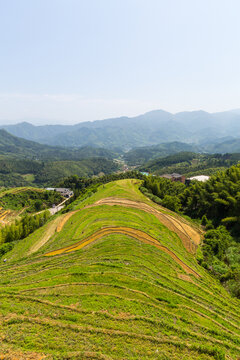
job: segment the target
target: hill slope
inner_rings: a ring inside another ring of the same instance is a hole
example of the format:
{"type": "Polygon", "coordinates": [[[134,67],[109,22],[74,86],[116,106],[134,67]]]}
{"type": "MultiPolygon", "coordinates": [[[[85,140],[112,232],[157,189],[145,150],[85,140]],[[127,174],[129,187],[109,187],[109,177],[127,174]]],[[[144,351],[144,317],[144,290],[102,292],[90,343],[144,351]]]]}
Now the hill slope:
{"type": "Polygon", "coordinates": [[[9,133],[3,129],[0,129],[0,155],[4,155],[13,156],[19,158],[37,159],[46,160],[77,160],[92,157],[104,157],[109,159],[113,159],[116,154],[106,149],[85,146],[81,148],[77,149],[67,149],[63,147],[57,147],[40,144],[36,142],[27,140],[23,138],[15,136],[9,133]]]}
{"type": "Polygon", "coordinates": [[[179,153],[171,155],[164,157],[157,158],[149,161],[142,165],[139,169],[145,171],[158,175],[176,173],[184,174],[186,176],[190,176],[202,174],[211,175],[221,170],[223,170],[231,166],[239,163],[240,157],[240,153],[214,154],[202,154],[190,152],[179,152],[179,153]]]}
{"type": "Polygon", "coordinates": [[[172,142],[170,143],[164,143],[156,145],[136,148],[133,149],[124,154],[124,158],[126,162],[130,165],[140,165],[151,160],[181,152],[198,152],[202,150],[199,147],[189,144],[178,142],[172,142]]]}
{"type": "Polygon", "coordinates": [[[40,186],[48,185],[53,186],[65,177],[73,175],[86,176],[96,175],[100,173],[110,173],[118,169],[118,165],[112,159],[117,155],[109,150],[100,148],[86,147],[75,149],[66,149],[62,147],[55,147],[44,145],[38,143],[14,136],[0,128],[0,186],[10,187],[35,185],[40,186]]]}
{"type": "Polygon", "coordinates": [[[99,187],[98,191],[87,199],[74,203],[71,212],[55,217],[48,223],[27,238],[16,244],[12,251],[6,254],[7,262],[1,265],[0,296],[0,327],[1,351],[5,358],[32,359],[226,359],[237,359],[240,351],[239,301],[233,298],[202,268],[198,265],[194,255],[201,238],[201,231],[182,218],[154,204],[140,193],[138,180],[120,180],[99,187]]]}

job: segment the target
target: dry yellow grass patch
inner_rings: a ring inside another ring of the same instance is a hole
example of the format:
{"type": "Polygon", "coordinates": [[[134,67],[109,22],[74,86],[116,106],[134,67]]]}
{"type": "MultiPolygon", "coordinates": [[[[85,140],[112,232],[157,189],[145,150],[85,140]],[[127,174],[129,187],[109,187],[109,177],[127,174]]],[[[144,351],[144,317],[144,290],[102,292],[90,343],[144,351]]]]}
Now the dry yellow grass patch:
{"type": "Polygon", "coordinates": [[[177,275],[179,279],[190,282],[194,283],[192,279],[189,275],[183,274],[179,274],[177,275]]]}
{"type": "Polygon", "coordinates": [[[25,353],[13,351],[9,350],[3,353],[2,354],[0,349],[0,360],[39,360],[50,359],[50,357],[45,357],[47,356],[37,353],[25,353]]]}

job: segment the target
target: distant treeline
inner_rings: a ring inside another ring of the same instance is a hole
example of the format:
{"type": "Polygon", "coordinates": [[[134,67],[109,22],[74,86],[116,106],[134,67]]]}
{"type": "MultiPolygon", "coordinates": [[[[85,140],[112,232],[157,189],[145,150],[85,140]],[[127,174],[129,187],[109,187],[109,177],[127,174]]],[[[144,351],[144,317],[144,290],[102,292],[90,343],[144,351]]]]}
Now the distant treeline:
{"type": "Polygon", "coordinates": [[[136,171],[127,171],[129,172],[122,173],[118,173],[110,174],[99,177],[89,178],[79,177],[75,175],[69,177],[65,179],[58,184],[59,187],[64,187],[72,189],[74,192],[75,198],[76,198],[81,194],[83,190],[96,185],[98,186],[112,181],[124,179],[129,179],[134,178],[143,180],[145,177],[140,172],[136,171]]]}
{"type": "Polygon", "coordinates": [[[77,202],[81,201],[90,196],[97,191],[98,187],[102,184],[108,183],[112,181],[124,179],[131,179],[133,178],[142,180],[146,177],[137,171],[127,171],[129,172],[111,174],[93,178],[85,178],[74,175],[67,178],[57,185],[61,187],[66,187],[72,189],[74,192],[74,196],[66,202],[66,206],[62,212],[67,212],[73,209],[74,203],[76,199],[77,202]]]}
{"type": "Polygon", "coordinates": [[[187,215],[192,218],[200,220],[207,230],[202,248],[202,253],[198,258],[201,264],[216,275],[236,296],[240,297],[240,197],[240,166],[233,166],[228,169],[220,172],[212,176],[206,183],[194,181],[188,187],[181,183],[171,181],[163,178],[150,176],[145,178],[142,189],[144,193],[155,201],[171,210],[177,211],[187,215]]]}
{"type": "Polygon", "coordinates": [[[219,169],[224,169],[237,164],[240,160],[240,153],[230,154],[201,154],[190,152],[179,152],[179,153],[167,156],[167,157],[155,159],[144,164],[139,170],[145,171],[159,175],[166,173],[171,173],[175,172],[189,176],[201,173],[203,174],[210,175],[217,171],[219,169]]]}

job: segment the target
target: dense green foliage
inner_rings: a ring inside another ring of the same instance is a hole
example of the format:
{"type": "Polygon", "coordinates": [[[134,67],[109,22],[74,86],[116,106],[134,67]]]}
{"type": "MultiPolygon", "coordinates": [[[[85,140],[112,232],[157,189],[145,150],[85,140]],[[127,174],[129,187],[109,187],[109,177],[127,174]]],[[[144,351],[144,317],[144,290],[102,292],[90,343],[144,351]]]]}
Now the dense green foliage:
{"type": "Polygon", "coordinates": [[[198,182],[193,183],[188,187],[185,190],[181,196],[182,207],[184,212],[189,215],[196,218],[201,218],[204,214],[208,219],[212,220],[215,227],[223,223],[234,233],[237,234],[240,228],[240,219],[238,215],[240,208],[240,166],[232,166],[232,167],[213,176],[206,183],[198,182]]]}
{"type": "Polygon", "coordinates": [[[95,175],[112,173],[118,169],[118,165],[114,161],[98,157],[100,158],[94,158],[84,159],[77,161],[66,160],[64,161],[40,161],[25,159],[18,159],[8,158],[0,159],[0,186],[11,187],[35,185],[36,186],[54,186],[58,182],[68,176],[75,175],[86,177],[97,176],[95,175]]]}
{"type": "Polygon", "coordinates": [[[55,184],[61,180],[72,175],[76,175],[82,177],[90,177],[100,175],[107,173],[112,173],[118,169],[118,165],[113,161],[102,158],[91,158],[89,159],[85,159],[78,161],[63,161],[49,162],[45,163],[43,168],[36,176],[34,181],[38,184],[49,184],[47,185],[55,184]]]}
{"type": "Polygon", "coordinates": [[[194,181],[188,186],[162,178],[156,177],[147,177],[144,182],[144,188],[151,192],[150,197],[169,209],[181,212],[195,219],[202,219],[202,223],[207,230],[203,244],[203,259],[200,260],[204,265],[207,268],[220,278],[225,284],[235,295],[239,296],[240,280],[240,241],[239,237],[240,225],[240,166],[232,166],[232,167],[213,176],[206,183],[194,181]],[[232,256],[234,250],[236,257],[232,256]]]}
{"type": "Polygon", "coordinates": [[[60,203],[63,198],[58,192],[52,191],[45,191],[32,188],[18,188],[10,190],[4,191],[0,194],[0,206],[6,209],[16,210],[20,210],[25,207],[27,212],[33,212],[38,211],[52,207],[52,205],[60,203]]]}
{"type": "Polygon", "coordinates": [[[98,184],[96,185],[105,184],[114,181],[124,179],[144,179],[144,177],[140,172],[136,171],[130,171],[123,173],[118,173],[105,175],[100,177],[89,178],[79,177],[75,175],[69,177],[65,179],[58,184],[60,187],[64,187],[72,189],[75,193],[75,197],[83,190],[88,187],[94,185],[98,184]]]}
{"type": "Polygon", "coordinates": [[[10,243],[26,238],[27,236],[46,223],[50,216],[49,211],[45,211],[41,213],[33,216],[27,214],[19,220],[15,220],[15,223],[11,224],[12,225],[7,225],[0,229],[0,257],[6,253],[13,248],[13,244],[9,245],[8,243],[10,243]]]}

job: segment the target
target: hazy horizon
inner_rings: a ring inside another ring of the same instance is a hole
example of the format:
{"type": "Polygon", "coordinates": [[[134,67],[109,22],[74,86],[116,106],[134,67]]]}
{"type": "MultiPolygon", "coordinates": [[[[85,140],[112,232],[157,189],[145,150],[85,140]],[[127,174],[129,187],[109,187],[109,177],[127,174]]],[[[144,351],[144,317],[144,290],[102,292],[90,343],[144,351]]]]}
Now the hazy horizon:
{"type": "Polygon", "coordinates": [[[184,111],[175,112],[175,113],[168,111],[164,109],[152,109],[152,110],[145,112],[141,113],[137,113],[131,116],[126,114],[123,114],[119,116],[112,116],[104,118],[88,120],[84,120],[76,122],[71,122],[62,120],[52,119],[37,119],[25,118],[13,120],[8,120],[0,119],[0,124],[1,126],[6,125],[14,125],[22,123],[29,123],[36,126],[47,125],[74,125],[83,122],[85,122],[90,121],[88,122],[100,121],[110,119],[115,119],[123,117],[132,118],[156,111],[162,111],[174,115],[182,113],[186,113],[203,112],[211,114],[223,113],[226,112],[235,113],[240,115],[240,109],[231,109],[218,112],[212,112],[201,109],[184,111]]]}
{"type": "Polygon", "coordinates": [[[202,109],[209,112],[218,112],[239,108],[240,78],[238,36],[240,29],[238,18],[240,3],[236,0],[205,0],[193,2],[192,0],[124,0],[120,1],[104,0],[100,1],[68,0],[43,0],[36,2],[29,0],[0,1],[0,30],[1,48],[0,67],[1,71],[0,94],[0,123],[15,123],[21,121],[37,121],[50,123],[69,124],[115,117],[126,116],[132,117],[156,109],[165,109],[172,113],[202,109]]]}

